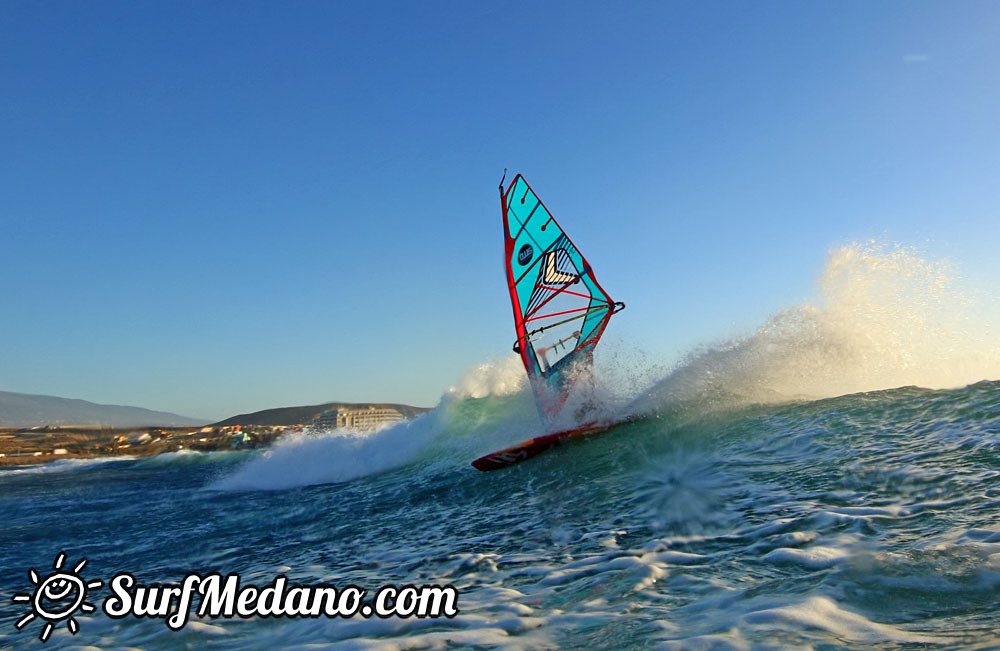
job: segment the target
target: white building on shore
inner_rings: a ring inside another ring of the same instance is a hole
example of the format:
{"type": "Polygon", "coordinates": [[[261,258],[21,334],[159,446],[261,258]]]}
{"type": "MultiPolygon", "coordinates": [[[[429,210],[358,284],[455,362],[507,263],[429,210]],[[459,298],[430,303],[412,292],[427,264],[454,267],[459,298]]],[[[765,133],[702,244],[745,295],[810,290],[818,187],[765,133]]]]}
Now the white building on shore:
{"type": "Polygon", "coordinates": [[[314,419],[313,425],[320,429],[344,428],[362,430],[370,430],[383,423],[395,422],[403,419],[404,415],[392,407],[379,407],[371,405],[366,407],[344,407],[327,411],[322,413],[314,419]]]}

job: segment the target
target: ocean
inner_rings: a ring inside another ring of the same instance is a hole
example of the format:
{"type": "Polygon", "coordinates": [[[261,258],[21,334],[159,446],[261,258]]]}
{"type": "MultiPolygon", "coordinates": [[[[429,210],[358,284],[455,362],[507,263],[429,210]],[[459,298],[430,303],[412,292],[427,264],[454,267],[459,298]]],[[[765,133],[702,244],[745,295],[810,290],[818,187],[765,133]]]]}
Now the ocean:
{"type": "Polygon", "coordinates": [[[469,372],[428,415],[373,432],[308,431],[262,452],[174,453],[139,459],[70,460],[0,471],[0,645],[12,647],[291,648],[411,649],[459,646],[522,648],[996,648],[1000,643],[1000,397],[995,349],[968,327],[938,269],[907,253],[852,247],[834,253],[826,269],[823,302],[780,312],[751,334],[704,347],[664,372],[642,366],[615,344],[598,364],[597,398],[608,416],[641,415],[642,419],[498,472],[478,473],[470,460],[538,433],[538,417],[515,358],[496,359],[469,372]],[[238,573],[242,581],[264,586],[280,574],[299,584],[353,585],[372,591],[383,585],[454,585],[459,614],[449,618],[198,618],[175,632],[160,618],[110,618],[100,610],[111,577],[126,570],[141,584],[178,583],[187,573],[238,573]],[[48,642],[40,642],[43,617],[14,628],[33,607],[14,598],[35,588],[30,569],[47,576],[61,551],[68,567],[86,559],[79,576],[106,582],[86,595],[97,610],[83,613],[55,622],[48,642]]]}

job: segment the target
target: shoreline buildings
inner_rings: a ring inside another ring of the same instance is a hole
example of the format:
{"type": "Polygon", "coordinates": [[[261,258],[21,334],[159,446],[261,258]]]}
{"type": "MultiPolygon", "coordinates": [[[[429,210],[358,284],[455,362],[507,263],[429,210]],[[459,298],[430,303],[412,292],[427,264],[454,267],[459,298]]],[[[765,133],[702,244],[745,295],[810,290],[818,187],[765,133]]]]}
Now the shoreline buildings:
{"type": "Polygon", "coordinates": [[[314,419],[313,425],[318,428],[325,429],[342,428],[362,430],[370,430],[383,423],[394,422],[404,419],[404,415],[392,407],[379,407],[371,405],[366,407],[343,407],[336,409],[332,409],[322,413],[314,419]]]}

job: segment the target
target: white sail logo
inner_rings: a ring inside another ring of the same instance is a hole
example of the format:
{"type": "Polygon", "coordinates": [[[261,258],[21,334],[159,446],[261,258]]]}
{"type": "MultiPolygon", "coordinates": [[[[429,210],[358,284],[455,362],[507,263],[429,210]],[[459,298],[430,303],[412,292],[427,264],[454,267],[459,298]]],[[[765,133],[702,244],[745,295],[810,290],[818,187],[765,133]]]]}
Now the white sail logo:
{"type": "Polygon", "coordinates": [[[562,249],[550,252],[545,255],[543,282],[548,285],[564,285],[576,281],[579,276],[561,271],[557,268],[557,254],[561,251],[566,252],[562,249]]]}

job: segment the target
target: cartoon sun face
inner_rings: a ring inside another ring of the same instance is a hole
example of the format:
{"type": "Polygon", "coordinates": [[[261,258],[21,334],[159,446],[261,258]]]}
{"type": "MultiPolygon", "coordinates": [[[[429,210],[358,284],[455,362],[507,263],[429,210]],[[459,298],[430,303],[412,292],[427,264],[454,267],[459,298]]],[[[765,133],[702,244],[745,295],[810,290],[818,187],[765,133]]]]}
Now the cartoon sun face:
{"type": "Polygon", "coordinates": [[[33,604],[35,613],[42,618],[53,621],[59,621],[75,612],[80,605],[86,592],[86,588],[82,580],[73,574],[63,573],[59,573],[48,576],[36,589],[33,604]]]}
{"type": "Polygon", "coordinates": [[[15,594],[11,601],[18,603],[31,603],[32,609],[16,623],[15,627],[20,630],[37,616],[46,622],[39,637],[44,643],[50,636],[55,624],[65,620],[71,633],[75,635],[79,629],[79,625],[72,616],[77,610],[88,613],[95,610],[95,606],[85,601],[88,589],[94,589],[102,586],[102,580],[85,582],[79,574],[86,564],[86,559],[81,560],[71,571],[62,570],[66,555],[61,551],[54,560],[53,569],[57,571],[41,579],[33,567],[29,572],[29,578],[36,587],[32,594],[23,593],[15,594]]]}

